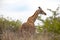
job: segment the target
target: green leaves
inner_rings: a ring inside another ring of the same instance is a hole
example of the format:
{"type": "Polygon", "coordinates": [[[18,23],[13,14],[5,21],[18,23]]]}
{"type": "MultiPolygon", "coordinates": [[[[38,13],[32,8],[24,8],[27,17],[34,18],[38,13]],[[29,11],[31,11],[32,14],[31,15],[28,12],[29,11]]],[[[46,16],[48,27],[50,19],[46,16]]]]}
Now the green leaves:
{"type": "MultiPolygon", "coordinates": [[[[41,27],[46,29],[48,32],[52,32],[55,33],[60,34],[60,17],[57,15],[60,15],[56,12],[59,11],[59,7],[55,10],[57,11],[50,10],[52,9],[46,9],[49,10],[51,12],[52,12],[53,15],[49,17],[46,18],[46,20],[41,19],[41,15],[39,18],[38,16],[38,20],[42,21],[44,25],[41,26],[41,27]],[[59,17],[56,17],[57,16],[59,17]]],[[[44,30],[44,29],[43,28],[43,30],[44,30]]]]}
{"type": "Polygon", "coordinates": [[[17,31],[20,26],[21,26],[22,22],[18,20],[14,21],[15,20],[9,20],[3,17],[0,17],[0,30],[8,30],[17,31]]]}

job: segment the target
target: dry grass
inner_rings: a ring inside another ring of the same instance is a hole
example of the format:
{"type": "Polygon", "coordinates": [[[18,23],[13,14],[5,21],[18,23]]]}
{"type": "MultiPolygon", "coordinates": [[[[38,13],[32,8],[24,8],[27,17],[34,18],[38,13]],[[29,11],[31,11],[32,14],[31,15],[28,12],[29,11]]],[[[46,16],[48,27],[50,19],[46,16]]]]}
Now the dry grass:
{"type": "Polygon", "coordinates": [[[21,34],[9,31],[5,31],[4,33],[3,31],[2,38],[0,39],[5,40],[35,40],[33,35],[30,35],[25,33],[21,34]]]}
{"type": "Polygon", "coordinates": [[[42,35],[44,34],[39,34],[31,35],[30,33],[24,32],[23,33],[19,32],[6,31],[4,31],[2,35],[1,40],[50,40],[48,36],[46,35],[48,34],[46,34],[42,35]]]}
{"type": "Polygon", "coordinates": [[[24,32],[23,33],[17,32],[8,31],[4,31],[1,38],[3,40],[43,40],[44,39],[45,40],[46,39],[47,40],[45,36],[45,38],[42,36],[40,36],[40,34],[31,35],[30,33],[24,32]],[[43,37],[44,38],[42,38],[42,37],[43,37]]]}

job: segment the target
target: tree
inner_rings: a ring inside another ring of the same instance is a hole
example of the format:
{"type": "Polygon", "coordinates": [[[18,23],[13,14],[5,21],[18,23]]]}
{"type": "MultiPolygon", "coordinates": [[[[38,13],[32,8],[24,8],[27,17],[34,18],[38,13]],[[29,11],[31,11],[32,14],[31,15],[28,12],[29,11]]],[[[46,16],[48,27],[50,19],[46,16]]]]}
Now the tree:
{"type": "Polygon", "coordinates": [[[15,20],[17,21],[11,20],[11,21],[7,19],[2,16],[1,18],[0,16],[0,34],[2,34],[2,32],[6,30],[17,31],[21,25],[23,23],[19,20],[15,20]]]}
{"type": "Polygon", "coordinates": [[[46,20],[41,19],[41,17],[38,17],[38,20],[42,21],[44,25],[42,25],[43,30],[44,32],[44,30],[48,32],[50,34],[54,36],[51,38],[55,38],[52,40],[58,40],[58,38],[56,36],[60,35],[60,17],[58,16],[60,13],[58,13],[59,9],[59,7],[54,11],[50,9],[46,9],[49,10],[51,12],[52,12],[53,15],[49,17],[46,18],[46,20]],[[45,29],[46,29],[47,30],[45,30],[45,29]]]}

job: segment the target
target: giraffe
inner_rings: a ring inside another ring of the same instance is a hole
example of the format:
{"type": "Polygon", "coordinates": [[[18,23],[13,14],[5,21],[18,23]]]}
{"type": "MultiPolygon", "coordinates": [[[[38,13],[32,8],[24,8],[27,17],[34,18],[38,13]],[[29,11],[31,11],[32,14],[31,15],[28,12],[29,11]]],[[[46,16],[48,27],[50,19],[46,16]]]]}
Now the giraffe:
{"type": "Polygon", "coordinates": [[[26,22],[22,24],[21,31],[30,32],[32,34],[36,33],[35,32],[35,27],[34,23],[36,20],[39,14],[43,14],[46,15],[46,14],[42,9],[41,7],[38,7],[39,9],[35,11],[35,13],[31,16],[28,18],[27,22],[26,22]]]}

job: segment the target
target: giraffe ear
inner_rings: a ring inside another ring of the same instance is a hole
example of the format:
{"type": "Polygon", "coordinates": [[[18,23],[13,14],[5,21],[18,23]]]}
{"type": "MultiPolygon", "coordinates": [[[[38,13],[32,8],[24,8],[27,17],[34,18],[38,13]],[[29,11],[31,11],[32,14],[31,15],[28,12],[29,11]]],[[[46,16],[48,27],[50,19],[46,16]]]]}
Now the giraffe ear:
{"type": "Polygon", "coordinates": [[[41,9],[41,7],[37,7],[40,9],[41,9]]]}

